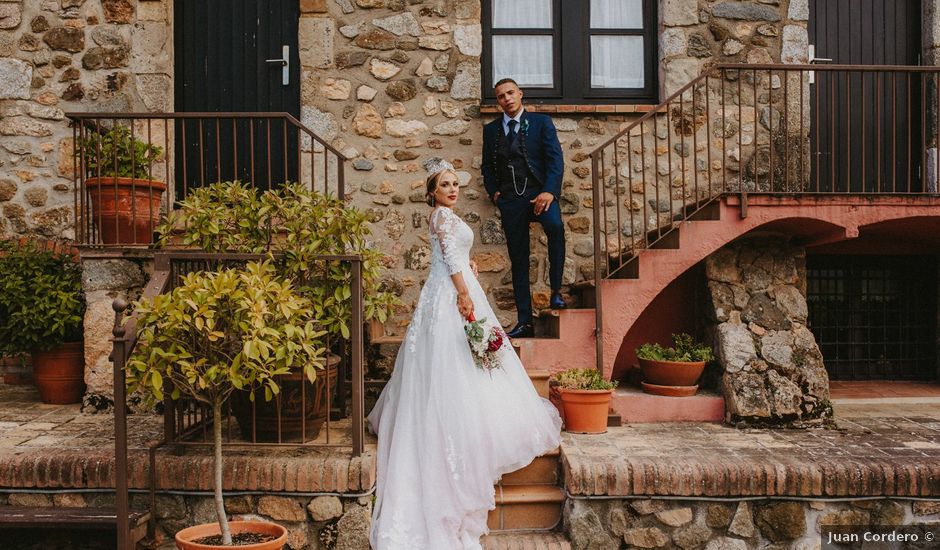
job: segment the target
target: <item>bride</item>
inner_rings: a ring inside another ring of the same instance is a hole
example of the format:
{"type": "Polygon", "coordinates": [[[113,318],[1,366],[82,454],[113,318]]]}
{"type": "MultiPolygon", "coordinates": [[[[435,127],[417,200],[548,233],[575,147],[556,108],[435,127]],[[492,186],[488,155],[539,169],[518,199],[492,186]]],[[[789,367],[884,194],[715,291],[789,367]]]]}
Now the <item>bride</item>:
{"type": "Polygon", "coordinates": [[[427,198],[433,209],[429,217],[432,258],[431,267],[389,381],[368,418],[370,428],[378,435],[377,486],[370,541],[374,550],[481,550],[480,537],[487,532],[487,513],[495,507],[494,484],[504,474],[518,469],[559,445],[561,420],[553,405],[537,395],[519,359],[506,339],[498,354],[502,367],[485,372],[475,364],[463,326],[471,315],[491,326],[499,324],[477,279],[476,268],[469,256],[474,237],[472,229],[453,212],[459,193],[459,181],[451,164],[436,158],[428,162],[427,198]]]}

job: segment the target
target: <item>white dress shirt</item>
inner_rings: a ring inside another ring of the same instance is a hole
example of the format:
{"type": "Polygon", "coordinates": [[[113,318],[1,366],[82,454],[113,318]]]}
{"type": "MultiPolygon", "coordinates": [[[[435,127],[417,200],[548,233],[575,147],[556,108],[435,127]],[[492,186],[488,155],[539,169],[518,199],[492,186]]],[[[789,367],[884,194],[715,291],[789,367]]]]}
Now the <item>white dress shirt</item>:
{"type": "Polygon", "coordinates": [[[517,122],[516,129],[517,134],[521,129],[521,118],[524,112],[524,108],[521,108],[515,117],[510,117],[505,112],[503,115],[503,125],[504,135],[509,135],[509,121],[514,120],[517,122]]]}

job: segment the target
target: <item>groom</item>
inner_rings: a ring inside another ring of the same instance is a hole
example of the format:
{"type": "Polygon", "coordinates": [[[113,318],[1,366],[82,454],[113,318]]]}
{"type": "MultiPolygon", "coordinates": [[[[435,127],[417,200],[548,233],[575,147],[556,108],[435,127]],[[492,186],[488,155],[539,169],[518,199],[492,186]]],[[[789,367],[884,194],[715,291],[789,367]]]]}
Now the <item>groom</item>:
{"type": "Polygon", "coordinates": [[[532,221],[540,222],[548,239],[549,275],[552,293],[549,306],[555,310],[567,307],[560,293],[565,257],[565,243],[564,228],[558,203],[564,168],[563,154],[550,116],[526,112],[522,104],[523,93],[513,79],[505,78],[495,84],[495,95],[504,114],[485,126],[483,136],[483,160],[482,169],[485,187],[489,195],[500,210],[510,258],[515,301],[519,323],[506,334],[511,338],[532,337],[534,332],[529,275],[530,240],[529,225],[532,221]]]}

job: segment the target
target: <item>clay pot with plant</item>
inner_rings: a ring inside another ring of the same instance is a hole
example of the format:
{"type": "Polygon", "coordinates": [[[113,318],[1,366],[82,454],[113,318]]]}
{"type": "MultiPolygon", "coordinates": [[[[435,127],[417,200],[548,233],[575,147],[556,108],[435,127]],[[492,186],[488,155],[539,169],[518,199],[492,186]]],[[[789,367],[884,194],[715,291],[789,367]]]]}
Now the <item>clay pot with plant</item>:
{"type": "Polygon", "coordinates": [[[595,369],[570,369],[553,374],[549,384],[557,389],[564,411],[565,430],[574,433],[598,434],[607,432],[608,413],[613,391],[619,383],[615,381],[608,381],[595,369]]]}
{"type": "Polygon", "coordinates": [[[680,397],[695,395],[698,389],[697,383],[703,372],[706,364],[714,358],[711,347],[696,341],[688,333],[672,334],[673,347],[666,347],[658,343],[645,343],[636,350],[643,378],[642,387],[644,392],[656,395],[680,397]]]}
{"type": "Polygon", "coordinates": [[[161,202],[167,184],[152,179],[153,163],[162,155],[162,148],[135,138],[127,126],[117,125],[105,131],[100,128],[85,129],[84,137],[78,140],[78,148],[85,177],[85,188],[91,207],[91,222],[97,226],[101,242],[105,244],[150,244],[161,215],[161,202]]]}
{"type": "Polygon", "coordinates": [[[82,285],[81,268],[70,255],[44,249],[30,242],[0,241],[0,355],[31,354],[34,381],[44,403],[67,404],[80,402],[85,391],[84,376],[83,319],[86,305],[82,285]]]}
{"type": "MultiPolygon", "coordinates": [[[[328,413],[326,396],[333,394],[337,385],[337,365],[350,335],[352,275],[349,263],[319,260],[320,256],[356,254],[362,258],[362,278],[365,321],[374,320],[384,322],[399,300],[381,287],[381,253],[368,243],[371,235],[367,215],[337,199],[294,183],[261,192],[244,183],[236,181],[215,183],[193,191],[158,229],[160,246],[195,247],[210,253],[269,253],[276,258],[275,265],[278,273],[294,282],[298,293],[309,300],[316,319],[327,333],[330,351],[328,371],[313,387],[301,383],[296,374],[283,377],[284,394],[297,398],[282,400],[295,406],[289,410],[281,410],[281,440],[315,439],[328,413]],[[301,399],[302,392],[309,392],[301,399]]],[[[233,400],[233,410],[241,426],[250,426],[252,417],[268,416],[276,421],[279,412],[274,408],[257,404],[253,406],[237,394],[233,400]]],[[[261,441],[278,441],[277,430],[254,431],[254,438],[261,441]]]]}
{"type": "Polygon", "coordinates": [[[176,534],[177,546],[184,550],[251,542],[265,545],[250,548],[280,549],[285,545],[287,532],[283,527],[266,522],[228,522],[222,495],[223,463],[223,404],[234,392],[245,391],[251,400],[262,398],[268,402],[281,392],[279,377],[298,371],[312,384],[325,364],[324,332],[318,325],[310,303],[289,280],[279,276],[271,261],[248,263],[244,268],[191,273],[182,277],[180,284],[169,293],[136,302],[133,307],[137,318],[137,345],[127,364],[129,390],[138,391],[152,402],[163,400],[165,387],[169,384],[172,398],[177,399],[184,395],[205,405],[212,411],[214,499],[218,523],[185,528],[176,534]]]}

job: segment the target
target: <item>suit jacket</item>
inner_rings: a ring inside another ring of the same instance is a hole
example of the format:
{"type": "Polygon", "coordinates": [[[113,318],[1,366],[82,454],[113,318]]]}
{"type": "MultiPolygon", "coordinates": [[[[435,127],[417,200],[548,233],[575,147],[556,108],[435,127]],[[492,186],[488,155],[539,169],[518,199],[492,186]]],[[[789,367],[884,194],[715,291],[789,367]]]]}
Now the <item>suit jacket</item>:
{"type": "MultiPolygon", "coordinates": [[[[520,121],[517,139],[525,138],[526,161],[530,171],[540,184],[542,191],[551,193],[557,200],[560,196],[564,166],[563,153],[557,135],[556,129],[550,117],[546,115],[524,111],[520,121]]],[[[503,132],[503,116],[501,113],[498,118],[485,126],[483,134],[483,156],[482,171],[486,190],[491,198],[500,188],[497,176],[497,144],[499,139],[509,139],[503,132]]]]}

